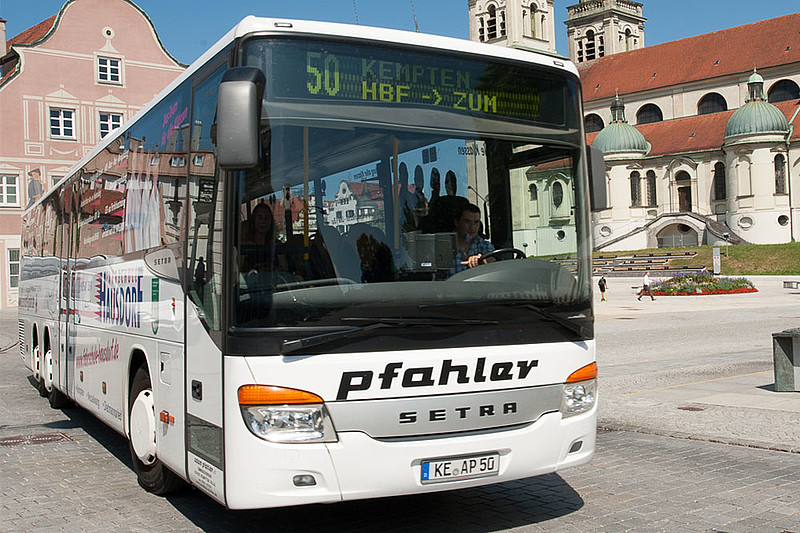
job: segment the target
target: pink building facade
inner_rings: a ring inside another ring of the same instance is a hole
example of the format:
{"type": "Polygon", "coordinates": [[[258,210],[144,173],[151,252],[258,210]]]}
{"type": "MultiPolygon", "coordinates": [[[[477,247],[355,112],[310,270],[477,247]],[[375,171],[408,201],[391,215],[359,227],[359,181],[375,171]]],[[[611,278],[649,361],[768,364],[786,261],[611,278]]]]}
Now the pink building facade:
{"type": "Polygon", "coordinates": [[[0,19],[0,95],[0,309],[16,307],[20,254],[21,213],[67,173],[69,169],[110,131],[124,123],[181,73],[185,67],[171,56],[161,43],[150,18],[130,0],[68,0],[56,15],[6,41],[5,21],[0,19]]]}

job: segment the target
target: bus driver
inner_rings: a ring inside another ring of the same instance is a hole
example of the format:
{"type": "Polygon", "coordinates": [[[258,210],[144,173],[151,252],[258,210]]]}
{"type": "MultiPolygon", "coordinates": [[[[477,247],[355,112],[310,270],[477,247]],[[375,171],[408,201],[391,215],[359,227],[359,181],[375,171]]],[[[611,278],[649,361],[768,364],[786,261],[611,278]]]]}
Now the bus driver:
{"type": "MultiPolygon", "coordinates": [[[[454,263],[455,273],[478,265],[482,255],[492,252],[495,248],[490,241],[484,239],[478,235],[481,213],[479,208],[471,203],[467,203],[461,210],[454,219],[455,230],[457,235],[457,251],[454,263]]],[[[495,258],[488,258],[486,262],[492,262],[495,258]]]]}

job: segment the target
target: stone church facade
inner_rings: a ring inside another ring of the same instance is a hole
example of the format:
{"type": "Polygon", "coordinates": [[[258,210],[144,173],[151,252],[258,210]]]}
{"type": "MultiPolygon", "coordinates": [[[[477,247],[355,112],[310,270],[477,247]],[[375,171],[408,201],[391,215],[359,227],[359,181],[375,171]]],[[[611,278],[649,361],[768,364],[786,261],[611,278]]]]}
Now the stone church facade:
{"type": "MultiPolygon", "coordinates": [[[[764,244],[789,242],[800,237],[800,150],[797,146],[800,102],[800,13],[652,46],[645,46],[643,4],[628,0],[588,0],[568,7],[567,31],[570,57],[581,73],[587,141],[604,151],[608,206],[593,213],[594,248],[608,251],[730,242],[764,244]]],[[[472,39],[498,44],[550,51],[550,44],[535,46],[514,44],[510,31],[531,8],[525,0],[469,1],[472,39]],[[480,17],[492,13],[505,24],[506,37],[482,38],[480,17]]]]}

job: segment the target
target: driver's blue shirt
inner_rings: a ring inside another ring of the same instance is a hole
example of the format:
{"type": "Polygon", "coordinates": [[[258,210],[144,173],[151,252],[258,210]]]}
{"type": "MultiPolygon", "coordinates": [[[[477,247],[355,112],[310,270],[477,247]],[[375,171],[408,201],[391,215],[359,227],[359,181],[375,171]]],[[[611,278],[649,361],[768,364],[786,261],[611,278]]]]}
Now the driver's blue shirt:
{"type": "Polygon", "coordinates": [[[484,255],[495,250],[495,249],[491,242],[480,237],[476,236],[471,242],[466,258],[458,249],[454,262],[454,273],[468,269],[468,265],[463,265],[460,263],[467,261],[469,257],[480,254],[484,255]]]}

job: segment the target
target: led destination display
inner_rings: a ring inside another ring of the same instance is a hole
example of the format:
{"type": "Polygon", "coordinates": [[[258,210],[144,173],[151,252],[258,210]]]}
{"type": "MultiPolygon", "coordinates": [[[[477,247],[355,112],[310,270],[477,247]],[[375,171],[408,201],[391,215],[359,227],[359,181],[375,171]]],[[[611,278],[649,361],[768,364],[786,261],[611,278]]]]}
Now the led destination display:
{"type": "Polygon", "coordinates": [[[564,80],[550,74],[515,64],[491,63],[469,59],[447,57],[394,48],[314,41],[277,41],[272,41],[272,97],[405,106],[429,106],[460,112],[511,118],[557,126],[564,126],[565,93],[564,80]]]}

